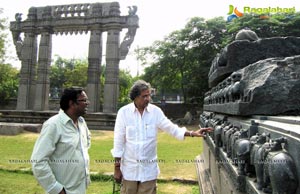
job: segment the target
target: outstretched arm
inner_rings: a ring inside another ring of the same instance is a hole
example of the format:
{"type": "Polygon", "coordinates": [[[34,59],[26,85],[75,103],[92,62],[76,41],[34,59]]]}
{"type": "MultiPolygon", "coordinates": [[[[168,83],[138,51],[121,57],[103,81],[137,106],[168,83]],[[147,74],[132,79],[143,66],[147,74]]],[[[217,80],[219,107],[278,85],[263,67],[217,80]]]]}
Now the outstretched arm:
{"type": "Polygon", "coordinates": [[[201,128],[195,131],[186,131],[184,135],[186,136],[193,137],[205,137],[206,135],[206,133],[213,131],[213,128],[207,127],[209,128],[203,128],[199,127],[201,128]]]}

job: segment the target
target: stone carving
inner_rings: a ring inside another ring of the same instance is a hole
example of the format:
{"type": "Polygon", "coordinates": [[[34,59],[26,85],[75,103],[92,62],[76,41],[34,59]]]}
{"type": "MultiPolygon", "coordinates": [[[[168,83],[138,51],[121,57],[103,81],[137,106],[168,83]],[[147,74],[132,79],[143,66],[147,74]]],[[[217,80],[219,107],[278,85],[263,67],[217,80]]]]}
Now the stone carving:
{"type": "MultiPolygon", "coordinates": [[[[258,163],[258,161],[255,157],[257,156],[255,155],[258,149],[267,141],[267,137],[270,137],[270,134],[263,133],[260,135],[261,134],[257,134],[251,137],[250,140],[251,145],[250,160],[250,164],[253,166],[255,166],[255,172],[254,170],[255,175],[256,175],[262,172],[263,164],[264,163],[258,163]]],[[[261,179],[260,181],[257,182],[261,182],[261,179]]],[[[259,176],[262,177],[262,176],[263,175],[259,176]]]]}
{"type": "Polygon", "coordinates": [[[229,92],[228,90],[229,96],[229,102],[241,101],[243,100],[244,90],[245,88],[243,80],[241,80],[242,78],[242,74],[239,72],[236,72],[232,73],[230,77],[231,77],[232,82],[229,92]]]}
{"type": "Polygon", "coordinates": [[[237,129],[231,137],[229,141],[231,142],[229,142],[231,146],[231,155],[228,157],[232,159],[234,165],[237,165],[238,163],[238,152],[239,150],[237,146],[239,141],[242,139],[240,138],[244,138],[248,137],[246,135],[247,131],[245,131],[245,130],[241,128],[237,128],[237,129]]]}
{"type": "Polygon", "coordinates": [[[281,144],[283,143],[287,144],[287,139],[283,137],[275,139],[265,143],[257,150],[256,155],[258,165],[255,165],[257,178],[257,188],[267,193],[279,194],[280,193],[295,193],[297,189],[298,185],[298,178],[295,172],[296,168],[295,164],[291,156],[287,152],[283,150],[281,144]]]}
{"type": "Polygon", "coordinates": [[[130,28],[132,29],[128,29],[128,31],[125,36],[120,46],[120,59],[123,60],[125,59],[129,51],[129,49],[134,40],[134,39],[136,32],[136,28],[130,28]]]}
{"type": "Polygon", "coordinates": [[[129,9],[128,14],[132,16],[132,15],[136,15],[137,10],[137,6],[130,6],[132,7],[128,6],[129,9]]]}
{"type": "Polygon", "coordinates": [[[300,173],[298,148],[300,144],[299,122],[300,106],[300,37],[259,38],[253,31],[243,30],[236,35],[236,40],[225,47],[214,59],[209,74],[209,84],[211,89],[205,93],[203,112],[200,117],[200,125],[213,127],[214,131],[204,141],[205,151],[204,158],[209,161],[203,168],[209,168],[214,185],[217,189],[214,193],[255,194],[265,193],[280,194],[300,194],[299,179],[300,173]],[[215,162],[211,159],[216,158],[215,162]]]}
{"type": "Polygon", "coordinates": [[[13,41],[16,48],[17,54],[22,63],[19,88],[18,92],[17,110],[48,110],[49,83],[48,78],[49,71],[43,71],[50,66],[52,42],[52,34],[80,34],[90,32],[91,35],[89,49],[89,68],[88,75],[87,92],[91,102],[89,111],[94,112],[101,112],[99,103],[101,87],[100,89],[100,83],[94,80],[99,80],[100,72],[99,66],[101,65],[102,55],[102,32],[107,32],[106,57],[106,64],[108,71],[106,71],[106,81],[104,91],[104,99],[103,112],[110,113],[117,112],[118,86],[119,61],[125,58],[134,39],[138,25],[137,6],[130,7],[129,15],[125,16],[120,16],[120,7],[118,2],[110,2],[108,3],[93,3],[61,5],[54,6],[34,7],[29,8],[28,12],[27,19],[22,21],[21,13],[17,13],[15,16],[16,21],[10,22],[10,27],[13,37],[13,41]],[[123,41],[120,46],[120,31],[126,27],[128,31],[123,41]],[[41,36],[43,40],[40,43],[40,49],[37,48],[37,36],[41,36]],[[21,38],[24,32],[24,40],[21,38]],[[34,75],[39,71],[38,76],[34,75]],[[34,99],[29,100],[29,96],[34,99]],[[27,98],[23,99],[24,95],[27,98]]]}
{"type": "Polygon", "coordinates": [[[233,129],[233,125],[231,124],[228,125],[224,127],[222,132],[221,133],[222,147],[225,152],[226,152],[227,148],[227,144],[228,142],[226,140],[226,135],[228,131],[233,129]]]}
{"type": "Polygon", "coordinates": [[[233,136],[233,134],[239,130],[239,128],[235,126],[232,127],[232,128],[225,132],[225,141],[223,142],[227,142],[226,145],[226,149],[225,149],[228,157],[232,159],[231,157],[232,153],[232,147],[231,140],[233,136]]]}
{"type": "Polygon", "coordinates": [[[279,194],[284,193],[295,193],[298,187],[298,177],[296,173],[296,166],[294,161],[290,154],[280,145],[287,144],[287,139],[283,137],[272,139],[270,139],[270,133],[263,133],[261,134],[257,133],[257,123],[252,122],[248,129],[242,129],[242,127],[233,126],[228,120],[227,116],[223,117],[222,119],[212,114],[208,115],[204,114],[200,116],[202,123],[208,123],[207,125],[214,128],[214,134],[209,134],[215,143],[216,148],[220,148],[225,152],[227,157],[232,163],[232,164],[237,166],[238,175],[243,176],[256,176],[256,188],[267,193],[279,194]],[[283,187],[281,184],[288,185],[283,187]]]}
{"type": "Polygon", "coordinates": [[[268,168],[267,175],[269,180],[270,178],[270,182],[272,189],[272,193],[274,194],[289,193],[296,193],[298,186],[298,178],[296,172],[296,168],[294,160],[292,158],[289,153],[282,151],[274,152],[276,153],[270,152],[265,163],[269,166],[264,167],[266,171],[268,168]]]}
{"type": "Polygon", "coordinates": [[[16,29],[13,33],[12,36],[13,34],[13,42],[16,48],[16,52],[19,59],[23,58],[21,56],[21,54],[23,46],[23,41],[20,35],[21,35],[20,24],[22,20],[22,15],[21,13],[17,13],[15,14],[16,24],[16,29]]]}
{"type": "Polygon", "coordinates": [[[250,148],[251,150],[250,144],[248,139],[242,139],[238,142],[237,146],[238,146],[237,156],[238,172],[239,175],[245,175],[253,172],[253,169],[251,169],[249,153],[250,153],[250,148]]]}
{"type": "Polygon", "coordinates": [[[137,10],[137,6],[133,6],[131,7],[127,7],[129,8],[129,12],[128,12],[130,17],[128,19],[128,25],[129,23],[128,31],[125,36],[120,46],[120,59],[123,60],[125,59],[129,51],[131,44],[133,43],[136,32],[136,31],[138,24],[138,18],[136,15],[137,10]]]}
{"type": "Polygon", "coordinates": [[[218,54],[213,61],[208,75],[209,77],[209,86],[212,87],[216,86],[217,84],[232,73],[260,60],[276,57],[287,57],[291,56],[300,55],[300,49],[298,45],[300,45],[300,37],[275,37],[271,38],[259,39],[255,41],[243,40],[238,40],[234,41],[226,46],[221,52],[221,54],[218,54]]]}
{"type": "Polygon", "coordinates": [[[214,129],[214,138],[215,144],[217,147],[221,147],[223,146],[222,137],[222,133],[225,127],[228,126],[229,122],[228,124],[227,117],[224,117],[221,124],[220,125],[216,125],[216,127],[214,129]]]}
{"type": "Polygon", "coordinates": [[[205,104],[206,109],[217,112],[231,114],[245,115],[262,114],[274,115],[295,112],[295,114],[300,113],[300,107],[294,104],[300,104],[300,98],[297,97],[300,92],[300,56],[293,56],[295,57],[279,58],[275,58],[263,60],[250,65],[238,71],[234,72],[226,79],[217,86],[211,89],[210,93],[206,93],[205,104]],[[222,89],[222,83],[228,83],[228,79],[232,81],[230,85],[222,89]],[[221,104],[216,107],[215,104],[221,104]],[[223,100],[219,99],[223,96],[223,100]],[[282,88],[286,88],[283,91],[282,88]],[[285,102],[284,104],[280,102],[285,102]]]}

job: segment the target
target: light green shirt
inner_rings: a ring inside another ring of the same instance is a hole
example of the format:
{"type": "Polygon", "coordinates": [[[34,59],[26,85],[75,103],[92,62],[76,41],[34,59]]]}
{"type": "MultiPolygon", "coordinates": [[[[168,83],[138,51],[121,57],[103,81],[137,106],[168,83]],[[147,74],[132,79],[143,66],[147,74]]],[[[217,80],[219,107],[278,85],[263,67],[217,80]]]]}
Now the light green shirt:
{"type": "Polygon", "coordinates": [[[89,171],[89,159],[88,150],[90,146],[90,133],[85,121],[82,117],[79,117],[78,122],[78,129],[70,117],[64,113],[61,109],[58,114],[47,120],[43,125],[41,133],[35,144],[31,158],[32,162],[32,168],[34,175],[43,188],[50,194],[57,194],[64,188],[68,194],[85,194],[87,186],[90,182],[89,171]]]}

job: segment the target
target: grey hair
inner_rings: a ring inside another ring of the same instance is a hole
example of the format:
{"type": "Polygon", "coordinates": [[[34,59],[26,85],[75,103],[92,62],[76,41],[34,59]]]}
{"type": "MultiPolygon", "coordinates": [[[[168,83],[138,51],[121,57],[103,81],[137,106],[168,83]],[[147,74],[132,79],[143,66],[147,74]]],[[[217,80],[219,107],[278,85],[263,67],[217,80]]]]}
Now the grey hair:
{"type": "Polygon", "coordinates": [[[150,83],[148,83],[143,80],[139,80],[135,82],[131,88],[130,91],[129,95],[131,100],[133,101],[134,99],[140,95],[142,91],[147,90],[151,90],[151,86],[150,83]]]}

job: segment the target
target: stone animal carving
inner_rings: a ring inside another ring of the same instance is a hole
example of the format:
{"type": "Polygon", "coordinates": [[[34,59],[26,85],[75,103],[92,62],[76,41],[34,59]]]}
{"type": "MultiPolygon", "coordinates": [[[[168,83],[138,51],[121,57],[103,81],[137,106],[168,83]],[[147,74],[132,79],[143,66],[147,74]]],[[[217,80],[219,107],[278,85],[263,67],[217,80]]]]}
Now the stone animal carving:
{"type": "Polygon", "coordinates": [[[230,124],[226,126],[225,126],[222,131],[221,134],[222,148],[226,153],[227,142],[225,136],[226,138],[226,132],[233,128],[233,126],[234,125],[230,124]]]}
{"type": "Polygon", "coordinates": [[[125,36],[121,44],[120,45],[120,59],[125,59],[129,51],[129,49],[134,40],[134,39],[136,32],[136,28],[132,27],[130,27],[129,26],[128,31],[125,36]]]}
{"type": "Polygon", "coordinates": [[[272,188],[272,194],[295,193],[298,187],[298,178],[296,172],[296,167],[295,163],[293,159],[288,153],[283,151],[281,151],[274,153],[270,153],[267,160],[269,160],[268,165],[268,174],[272,188]]]}
{"type": "Polygon", "coordinates": [[[229,92],[229,101],[235,102],[236,101],[242,100],[244,95],[243,96],[244,91],[244,87],[245,87],[242,80],[242,74],[238,72],[233,72],[231,76],[232,82],[229,92]]]}
{"type": "MultiPolygon", "coordinates": [[[[261,134],[257,134],[251,137],[250,139],[251,147],[250,158],[250,162],[251,166],[255,166],[255,165],[257,161],[255,159],[255,154],[260,147],[265,143],[266,143],[268,137],[270,137],[270,134],[268,133],[263,133],[260,135],[261,134]]],[[[256,174],[256,171],[253,172],[256,174]]],[[[257,165],[259,165],[258,163],[257,165]]]]}
{"type": "Polygon", "coordinates": [[[22,13],[16,13],[15,16],[15,18],[17,22],[21,22],[22,20],[22,13]]]}
{"type": "Polygon", "coordinates": [[[264,185],[268,188],[263,188],[263,192],[268,192],[269,184],[273,194],[289,194],[296,193],[298,186],[298,179],[296,171],[296,167],[295,163],[289,153],[283,150],[282,145],[287,143],[287,139],[283,137],[272,140],[270,144],[270,148],[264,162],[264,175],[263,179],[264,181],[264,185]]]}
{"type": "Polygon", "coordinates": [[[231,149],[231,155],[228,157],[232,159],[233,163],[233,164],[237,164],[237,157],[236,153],[235,144],[239,139],[241,135],[242,131],[241,133],[241,129],[237,128],[236,130],[231,136],[229,140],[230,145],[231,149]]]}
{"type": "MultiPolygon", "coordinates": [[[[221,125],[222,121],[220,118],[214,118],[210,120],[210,125],[208,125],[214,129],[219,125],[221,125]]],[[[211,136],[211,137],[215,142],[215,133],[213,130],[210,134],[209,132],[209,136],[211,136]]]]}
{"type": "Polygon", "coordinates": [[[262,188],[266,188],[266,185],[264,181],[263,182],[264,171],[264,167],[265,157],[267,154],[267,152],[270,148],[270,143],[268,142],[266,142],[256,150],[254,154],[254,162],[255,166],[256,180],[257,184],[256,187],[258,190],[262,190],[262,188]]]}
{"type": "Polygon", "coordinates": [[[205,93],[204,102],[205,106],[206,105],[210,104],[211,92],[212,91],[209,91],[205,93]]]}
{"type": "Polygon", "coordinates": [[[245,175],[252,172],[253,170],[251,169],[250,160],[250,156],[251,144],[249,139],[240,139],[236,144],[237,148],[236,155],[237,155],[238,173],[240,175],[245,175]]]}
{"type": "Polygon", "coordinates": [[[238,174],[240,175],[253,174],[254,172],[254,167],[255,166],[251,165],[251,150],[252,146],[251,145],[251,141],[248,136],[249,130],[251,130],[251,126],[249,129],[241,131],[239,139],[236,141],[234,146],[235,148],[235,155],[236,159],[235,160],[238,166],[238,174]]]}
{"type": "Polygon", "coordinates": [[[225,84],[226,82],[226,86],[223,91],[224,103],[230,102],[229,101],[229,92],[231,89],[231,82],[232,78],[230,76],[226,79],[225,84]]]}
{"type": "Polygon", "coordinates": [[[136,15],[137,10],[137,6],[128,6],[129,9],[128,14],[131,15],[136,15]]]}
{"type": "Polygon", "coordinates": [[[238,128],[234,126],[225,133],[225,142],[227,142],[226,145],[226,150],[227,156],[230,158],[231,157],[232,147],[230,140],[232,135],[238,130],[238,128]]]}
{"type": "Polygon", "coordinates": [[[280,138],[274,139],[269,142],[264,143],[255,153],[255,167],[257,179],[257,189],[262,190],[266,193],[279,194],[289,194],[295,193],[298,187],[298,178],[296,172],[296,166],[292,158],[289,153],[282,149],[282,144],[287,143],[287,139],[283,137],[280,138]]]}
{"type": "Polygon", "coordinates": [[[221,135],[224,125],[224,124],[221,125],[216,126],[215,130],[214,128],[214,136],[215,136],[214,138],[216,147],[222,147],[222,144],[221,135]]]}
{"type": "Polygon", "coordinates": [[[222,96],[223,84],[221,81],[217,86],[216,99],[216,103],[218,104],[223,102],[221,102],[222,96]]]}
{"type": "Polygon", "coordinates": [[[15,46],[18,58],[21,60],[22,58],[22,54],[21,56],[23,45],[23,41],[21,37],[20,24],[22,20],[22,14],[20,13],[16,13],[15,15],[16,23],[17,21],[16,26],[17,30],[12,32],[13,36],[13,42],[15,46]]]}
{"type": "Polygon", "coordinates": [[[226,115],[223,119],[221,124],[216,126],[214,129],[214,139],[216,147],[222,147],[223,143],[221,137],[222,132],[224,127],[225,127],[230,124],[228,123],[227,119],[226,115]]]}

